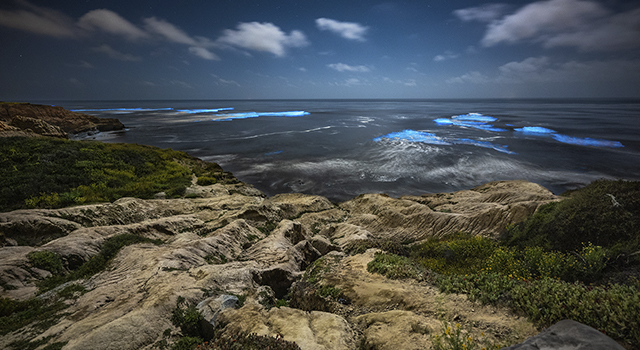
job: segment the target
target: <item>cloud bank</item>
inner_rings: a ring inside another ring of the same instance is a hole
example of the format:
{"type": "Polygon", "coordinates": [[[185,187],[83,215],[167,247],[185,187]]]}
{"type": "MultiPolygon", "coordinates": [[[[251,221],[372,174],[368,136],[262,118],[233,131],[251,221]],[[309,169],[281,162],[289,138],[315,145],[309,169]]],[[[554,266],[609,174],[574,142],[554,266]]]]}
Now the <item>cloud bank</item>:
{"type": "Polygon", "coordinates": [[[110,34],[119,35],[131,40],[135,40],[149,38],[149,34],[134,25],[116,13],[106,9],[97,9],[87,13],[80,18],[77,23],[79,27],[89,31],[99,30],[110,34]]]}
{"type": "MultiPolygon", "coordinates": [[[[252,50],[272,53],[279,57],[285,56],[287,48],[305,46],[309,44],[304,33],[298,30],[294,30],[287,34],[274,24],[253,22],[247,23],[239,23],[235,30],[229,29],[225,30],[220,38],[215,41],[205,37],[193,36],[166,20],[154,17],[142,18],[142,25],[136,25],[115,12],[107,9],[98,9],[87,12],[76,21],[60,12],[50,9],[34,5],[24,0],[16,0],[17,10],[0,10],[0,26],[8,27],[41,35],[58,38],[86,38],[99,33],[117,36],[132,41],[139,41],[156,42],[161,41],[188,46],[188,52],[197,57],[208,60],[217,60],[221,59],[210,49],[229,46],[252,50]]],[[[102,45],[92,50],[106,54],[112,58],[124,61],[136,61],[142,59],[136,56],[120,53],[108,45],[102,45]]]]}
{"type": "Polygon", "coordinates": [[[495,5],[463,9],[454,11],[455,16],[464,21],[473,21],[488,22],[487,30],[481,41],[482,46],[489,47],[504,43],[511,44],[526,42],[540,43],[544,48],[563,47],[574,47],[581,51],[605,51],[633,49],[640,47],[640,8],[619,13],[615,13],[595,1],[581,0],[546,0],[534,2],[518,9],[515,13],[499,18],[497,16],[502,7],[495,5]]]}

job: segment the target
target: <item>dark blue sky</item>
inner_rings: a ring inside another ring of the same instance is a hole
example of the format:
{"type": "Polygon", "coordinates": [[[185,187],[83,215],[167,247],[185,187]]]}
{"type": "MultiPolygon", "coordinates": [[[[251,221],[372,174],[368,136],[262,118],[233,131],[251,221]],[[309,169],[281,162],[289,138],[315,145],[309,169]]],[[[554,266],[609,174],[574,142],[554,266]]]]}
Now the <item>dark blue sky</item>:
{"type": "Polygon", "coordinates": [[[0,6],[0,100],[87,99],[255,99],[320,98],[525,98],[548,97],[640,97],[640,1],[601,0],[597,1],[575,0],[516,1],[486,3],[471,1],[361,1],[347,0],[299,1],[258,0],[172,1],[117,0],[103,1],[70,1],[4,0],[0,6]]]}

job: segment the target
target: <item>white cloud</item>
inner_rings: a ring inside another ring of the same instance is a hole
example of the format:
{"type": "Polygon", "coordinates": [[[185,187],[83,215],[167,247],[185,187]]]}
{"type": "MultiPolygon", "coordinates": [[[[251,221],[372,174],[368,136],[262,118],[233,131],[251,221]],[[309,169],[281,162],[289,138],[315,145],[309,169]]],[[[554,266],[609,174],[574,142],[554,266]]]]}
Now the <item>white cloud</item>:
{"type": "Polygon", "coordinates": [[[352,66],[342,63],[336,63],[334,64],[328,64],[327,67],[331,68],[340,72],[346,72],[344,71],[353,72],[369,72],[370,70],[369,68],[363,65],[356,66],[352,66]]]}
{"type": "Polygon", "coordinates": [[[216,75],[215,74],[211,74],[211,75],[214,79],[214,81],[216,84],[217,85],[234,85],[240,87],[242,86],[237,82],[233,80],[229,80],[223,79],[216,75]]]}
{"type": "Polygon", "coordinates": [[[34,5],[26,1],[15,1],[20,8],[12,11],[0,10],[0,25],[41,35],[51,36],[57,38],[73,38],[78,36],[78,29],[71,18],[58,11],[34,5]]]}
{"type": "Polygon", "coordinates": [[[477,71],[472,71],[461,76],[452,78],[446,80],[447,83],[452,84],[462,84],[471,83],[476,84],[487,83],[491,81],[489,77],[477,71]]]}
{"type": "Polygon", "coordinates": [[[498,18],[506,11],[507,5],[505,4],[487,4],[476,7],[468,8],[456,10],[452,13],[456,16],[463,21],[471,21],[490,22],[498,18]]]}
{"type": "Polygon", "coordinates": [[[591,85],[606,82],[622,82],[637,81],[640,77],[640,60],[582,61],[570,61],[562,63],[553,62],[550,58],[543,56],[539,57],[530,57],[520,61],[509,62],[497,68],[497,74],[491,77],[476,71],[465,74],[461,76],[448,79],[446,83],[455,84],[464,84],[468,83],[477,84],[491,83],[496,84],[529,84],[533,83],[556,84],[566,84],[577,83],[591,85]]]}
{"type": "Polygon", "coordinates": [[[366,41],[365,36],[369,28],[358,23],[350,22],[342,22],[331,19],[325,18],[317,18],[316,23],[317,27],[321,30],[328,30],[346,39],[360,41],[366,41]]]}
{"type": "Polygon", "coordinates": [[[125,19],[116,13],[106,9],[97,9],[89,12],[82,16],[78,21],[78,26],[86,30],[93,30],[98,29],[111,34],[120,35],[132,40],[144,38],[149,38],[148,34],[125,19]]]}
{"type": "Polygon", "coordinates": [[[351,78],[344,81],[344,85],[349,86],[362,85],[362,83],[359,79],[355,78],[351,78]]]}
{"type": "Polygon", "coordinates": [[[104,44],[96,48],[91,49],[95,52],[103,53],[109,56],[110,58],[123,61],[141,61],[142,59],[141,57],[129,54],[122,53],[112,48],[108,44],[104,44]]]}
{"type": "Polygon", "coordinates": [[[640,47],[640,8],[628,12],[616,14],[593,1],[583,0],[546,0],[532,3],[523,7],[512,14],[491,22],[481,42],[483,46],[488,47],[503,43],[515,43],[527,40],[541,43],[544,47],[571,46],[586,51],[626,49],[640,47]]]}
{"type": "Polygon", "coordinates": [[[221,60],[218,56],[211,52],[207,49],[202,47],[189,47],[189,52],[194,55],[207,60],[221,60]]]}
{"type": "Polygon", "coordinates": [[[455,59],[459,57],[459,55],[449,51],[447,51],[443,54],[442,54],[435,56],[433,60],[436,62],[439,62],[447,60],[455,59]]]}
{"type": "Polygon", "coordinates": [[[189,45],[197,45],[198,43],[186,33],[174,25],[164,20],[155,18],[156,17],[144,18],[145,27],[149,32],[157,34],[169,41],[172,42],[189,45]]]}
{"type": "Polygon", "coordinates": [[[304,34],[300,31],[294,30],[287,34],[278,27],[272,23],[267,23],[252,22],[248,23],[239,23],[236,30],[226,29],[217,42],[252,50],[272,53],[279,57],[285,56],[287,47],[302,47],[309,44],[304,34]]]}

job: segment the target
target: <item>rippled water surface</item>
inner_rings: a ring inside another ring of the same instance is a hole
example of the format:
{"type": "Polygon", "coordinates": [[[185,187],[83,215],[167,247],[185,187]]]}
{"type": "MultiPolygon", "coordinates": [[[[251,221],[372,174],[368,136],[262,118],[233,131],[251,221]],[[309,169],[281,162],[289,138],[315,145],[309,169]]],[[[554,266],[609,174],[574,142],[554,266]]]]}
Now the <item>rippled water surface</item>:
{"type": "Polygon", "coordinates": [[[146,144],[183,151],[205,160],[217,162],[225,169],[270,195],[283,192],[300,192],[323,195],[336,201],[349,199],[360,193],[383,192],[395,196],[467,189],[493,180],[524,179],[538,183],[558,193],[603,177],[640,180],[640,100],[370,100],[217,101],[92,101],[55,103],[66,108],[97,116],[119,118],[127,127],[127,131],[92,136],[102,141],[146,144]]]}

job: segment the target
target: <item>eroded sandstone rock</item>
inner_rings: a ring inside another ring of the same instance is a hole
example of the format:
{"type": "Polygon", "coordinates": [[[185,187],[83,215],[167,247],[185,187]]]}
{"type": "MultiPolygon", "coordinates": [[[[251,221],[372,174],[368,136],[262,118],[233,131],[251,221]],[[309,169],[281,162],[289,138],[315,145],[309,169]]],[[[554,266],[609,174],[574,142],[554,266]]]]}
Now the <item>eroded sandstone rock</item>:
{"type": "MultiPolygon", "coordinates": [[[[474,330],[499,329],[506,336],[526,337],[536,333],[531,324],[505,310],[474,305],[463,296],[441,294],[432,286],[414,281],[394,281],[366,272],[366,265],[373,257],[374,251],[352,256],[339,252],[351,240],[393,238],[410,243],[459,231],[485,235],[498,234],[507,224],[523,219],[540,205],[558,199],[543,188],[525,181],[491,183],[472,190],[453,193],[393,198],[382,195],[363,195],[336,206],[323,197],[298,194],[286,194],[268,198],[251,187],[241,184],[202,186],[193,192],[195,198],[145,200],[125,198],[109,203],[88,205],[52,210],[21,210],[0,214],[0,235],[3,239],[0,255],[0,285],[4,286],[0,296],[21,299],[36,296],[36,282],[51,274],[32,266],[27,256],[33,250],[46,250],[60,255],[66,269],[74,269],[97,255],[107,239],[124,233],[164,240],[162,245],[143,243],[123,248],[102,272],[77,282],[88,290],[83,296],[65,301],[70,305],[54,325],[37,334],[38,339],[47,339],[48,343],[68,342],[63,349],[149,349],[164,338],[164,331],[179,332],[169,319],[179,297],[193,304],[215,300],[223,295],[242,295],[247,298],[244,307],[216,311],[216,319],[226,322],[225,332],[240,329],[266,335],[282,335],[284,339],[296,341],[302,349],[354,349],[366,336],[366,342],[381,349],[411,348],[429,343],[425,332],[436,329],[440,318],[454,318],[481,325],[474,330]],[[328,262],[323,281],[339,289],[341,302],[323,300],[327,308],[320,312],[310,305],[307,311],[284,307],[271,307],[275,299],[285,299],[292,284],[301,279],[306,267],[321,257],[328,262]]],[[[17,331],[0,338],[0,348],[6,348],[14,340],[29,339],[30,332],[17,331]]]]}
{"type": "Polygon", "coordinates": [[[11,119],[10,125],[19,129],[26,131],[30,131],[42,136],[62,138],[68,138],[68,134],[59,127],[50,124],[43,120],[34,118],[25,117],[21,115],[17,115],[11,119]]]}

